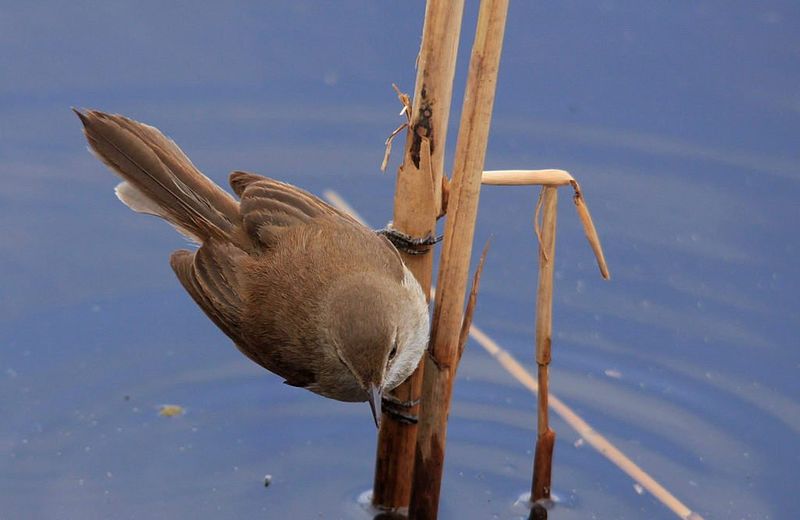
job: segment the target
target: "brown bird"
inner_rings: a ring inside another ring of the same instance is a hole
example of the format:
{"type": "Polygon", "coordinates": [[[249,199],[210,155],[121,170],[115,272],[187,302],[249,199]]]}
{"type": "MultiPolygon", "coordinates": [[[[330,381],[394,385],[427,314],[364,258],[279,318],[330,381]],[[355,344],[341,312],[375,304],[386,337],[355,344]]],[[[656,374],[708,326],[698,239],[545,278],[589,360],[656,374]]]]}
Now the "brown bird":
{"type": "Polygon", "coordinates": [[[428,307],[421,288],[390,241],[312,195],[291,185],[246,172],[233,172],[228,180],[239,202],[202,174],[175,144],[155,128],[118,115],[76,110],[93,153],[125,181],[116,187],[116,196],[134,211],[163,218],[200,247],[196,250],[173,251],[169,261],[182,285],[209,318],[253,361],[285,379],[285,383],[340,401],[369,401],[376,424],[380,422],[382,395],[404,381],[416,367],[427,344],[429,324],[428,307]]]}

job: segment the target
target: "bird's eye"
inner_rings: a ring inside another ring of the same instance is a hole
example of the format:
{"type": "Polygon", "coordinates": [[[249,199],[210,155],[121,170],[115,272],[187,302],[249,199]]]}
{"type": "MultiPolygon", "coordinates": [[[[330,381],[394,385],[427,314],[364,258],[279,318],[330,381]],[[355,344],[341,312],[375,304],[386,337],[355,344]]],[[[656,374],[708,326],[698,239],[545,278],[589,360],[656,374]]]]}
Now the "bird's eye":
{"type": "Polygon", "coordinates": [[[397,353],[397,343],[395,343],[392,349],[389,354],[389,360],[393,360],[397,353]]]}

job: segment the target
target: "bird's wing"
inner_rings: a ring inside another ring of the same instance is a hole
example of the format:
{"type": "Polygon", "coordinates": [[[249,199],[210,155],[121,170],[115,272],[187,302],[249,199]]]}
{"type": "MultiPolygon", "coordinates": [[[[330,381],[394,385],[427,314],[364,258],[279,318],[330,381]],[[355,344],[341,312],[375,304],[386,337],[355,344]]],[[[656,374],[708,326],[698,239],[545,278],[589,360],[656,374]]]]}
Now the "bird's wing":
{"type": "Polygon", "coordinates": [[[357,226],[362,226],[350,216],[329,205],[317,197],[294,186],[255,174],[237,171],[231,174],[230,183],[235,193],[241,197],[240,211],[244,228],[251,238],[267,248],[274,244],[286,229],[295,226],[307,224],[312,219],[326,218],[341,219],[345,223],[357,226]]]}
{"type": "Polygon", "coordinates": [[[231,338],[238,349],[254,362],[286,378],[285,384],[301,387],[306,387],[316,381],[314,373],[301,367],[294,367],[290,370],[281,370],[281,350],[274,351],[266,358],[262,355],[268,345],[261,344],[258,349],[253,347],[246,332],[247,322],[247,303],[242,300],[242,273],[247,270],[250,259],[246,253],[232,244],[213,241],[208,241],[196,252],[185,250],[174,251],[170,258],[170,263],[182,285],[208,317],[227,335],[231,338]]]}
{"type": "Polygon", "coordinates": [[[170,258],[170,263],[182,285],[211,320],[237,344],[241,338],[241,327],[243,320],[243,303],[240,296],[241,292],[236,265],[246,260],[247,254],[232,244],[216,241],[208,241],[196,252],[184,250],[175,251],[170,258]]]}

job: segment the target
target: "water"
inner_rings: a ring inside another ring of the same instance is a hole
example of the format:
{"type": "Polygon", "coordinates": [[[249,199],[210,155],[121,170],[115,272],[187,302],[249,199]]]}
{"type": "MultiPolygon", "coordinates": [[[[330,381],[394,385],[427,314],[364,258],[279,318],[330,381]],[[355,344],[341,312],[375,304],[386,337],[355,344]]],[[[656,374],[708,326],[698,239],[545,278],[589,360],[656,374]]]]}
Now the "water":
{"type": "MultiPolygon", "coordinates": [[[[185,244],[166,224],[128,212],[112,195],[115,178],[87,152],[70,105],[116,111],[159,126],[178,141],[198,166],[221,184],[231,169],[250,169],[317,191],[336,189],[375,226],[389,220],[393,178],[378,173],[384,137],[400,122],[390,82],[412,91],[423,6],[358,2],[328,6],[299,2],[284,6],[116,4],[11,2],[0,17],[0,346],[0,518],[371,518],[357,500],[371,485],[375,433],[367,405],[336,404],[287,386],[243,358],[182,292],[167,263],[168,252],[185,244]],[[185,413],[171,418],[158,415],[161,404],[179,404],[185,413]]],[[[798,250],[798,166],[800,13],[794,2],[696,2],[684,5],[611,2],[512,3],[486,168],[562,167],[580,180],[605,247],[613,280],[601,281],[566,193],[562,192],[556,258],[552,391],[690,508],[709,518],[789,519],[800,513],[796,484],[800,454],[798,250]]],[[[527,513],[517,500],[529,487],[535,421],[533,396],[472,342],[459,371],[449,429],[441,518],[523,518],[527,513]]],[[[481,197],[476,245],[493,236],[475,323],[531,369],[536,247],[530,224],[535,198],[534,189],[487,187],[481,197]]],[[[555,414],[554,518],[675,518],[671,512],[592,448],[555,414]]],[[[470,4],[465,15],[464,50],[470,46],[477,8],[470,4]]],[[[463,84],[467,59],[462,51],[457,79],[463,84]]]]}

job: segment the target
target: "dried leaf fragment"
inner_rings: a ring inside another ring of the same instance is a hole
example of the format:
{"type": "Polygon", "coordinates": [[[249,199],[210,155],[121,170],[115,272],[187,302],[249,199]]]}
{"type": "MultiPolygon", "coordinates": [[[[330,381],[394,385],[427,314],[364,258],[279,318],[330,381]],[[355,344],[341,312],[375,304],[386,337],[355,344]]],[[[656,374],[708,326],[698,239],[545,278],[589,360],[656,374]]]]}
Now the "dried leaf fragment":
{"type": "Polygon", "coordinates": [[[487,240],[482,252],[480,259],[473,276],[472,284],[459,335],[458,345],[457,364],[459,363],[464,351],[467,340],[469,335],[475,309],[477,302],[477,296],[479,288],[482,271],[488,252],[491,240],[487,240]]]}
{"type": "Polygon", "coordinates": [[[185,413],[185,409],[180,405],[168,404],[164,404],[160,406],[159,413],[160,416],[168,417],[172,417],[181,415],[185,413]]]}

